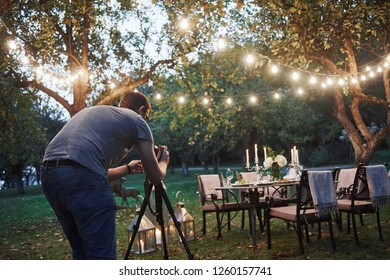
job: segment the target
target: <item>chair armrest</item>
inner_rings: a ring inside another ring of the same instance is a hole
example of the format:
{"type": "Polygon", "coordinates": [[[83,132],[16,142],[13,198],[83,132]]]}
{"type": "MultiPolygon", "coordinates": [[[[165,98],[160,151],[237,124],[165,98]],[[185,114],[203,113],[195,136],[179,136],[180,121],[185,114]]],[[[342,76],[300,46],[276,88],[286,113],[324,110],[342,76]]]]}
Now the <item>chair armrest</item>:
{"type": "Polygon", "coordinates": [[[275,206],[275,202],[281,202],[282,204],[282,206],[287,206],[291,203],[296,203],[297,201],[297,199],[295,198],[283,198],[270,196],[266,196],[265,198],[267,205],[268,203],[268,208],[271,208],[275,206]]]}

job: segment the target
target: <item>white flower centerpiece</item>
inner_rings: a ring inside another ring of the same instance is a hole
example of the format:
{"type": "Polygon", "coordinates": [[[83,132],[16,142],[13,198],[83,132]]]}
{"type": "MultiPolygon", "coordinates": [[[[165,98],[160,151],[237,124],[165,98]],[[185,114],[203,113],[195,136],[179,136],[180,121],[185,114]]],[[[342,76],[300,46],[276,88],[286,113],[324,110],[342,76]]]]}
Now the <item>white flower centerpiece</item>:
{"type": "Polygon", "coordinates": [[[287,165],[287,160],[283,155],[279,154],[275,156],[275,152],[271,150],[273,149],[267,148],[268,153],[270,156],[265,158],[265,160],[263,164],[265,169],[271,169],[273,178],[273,180],[278,180],[281,178],[280,173],[280,168],[286,165],[287,165]]]}

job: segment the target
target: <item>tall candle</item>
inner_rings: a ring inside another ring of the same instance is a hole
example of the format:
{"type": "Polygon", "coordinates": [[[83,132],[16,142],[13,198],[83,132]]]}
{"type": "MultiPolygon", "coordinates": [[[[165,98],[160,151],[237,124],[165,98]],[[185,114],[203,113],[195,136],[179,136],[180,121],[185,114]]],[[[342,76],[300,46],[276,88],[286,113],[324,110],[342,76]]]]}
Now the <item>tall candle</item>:
{"type": "Polygon", "coordinates": [[[250,168],[249,157],[249,149],[246,149],[246,168],[250,169],[248,168],[250,168]]]}
{"type": "Polygon", "coordinates": [[[294,164],[294,152],[292,148],[291,151],[291,163],[294,164]]]}
{"type": "Polygon", "coordinates": [[[254,145],[255,153],[255,162],[258,163],[258,151],[257,144],[254,145]]]}
{"type": "Polygon", "coordinates": [[[264,149],[264,159],[268,158],[267,157],[266,147],[262,148],[264,149]]]}

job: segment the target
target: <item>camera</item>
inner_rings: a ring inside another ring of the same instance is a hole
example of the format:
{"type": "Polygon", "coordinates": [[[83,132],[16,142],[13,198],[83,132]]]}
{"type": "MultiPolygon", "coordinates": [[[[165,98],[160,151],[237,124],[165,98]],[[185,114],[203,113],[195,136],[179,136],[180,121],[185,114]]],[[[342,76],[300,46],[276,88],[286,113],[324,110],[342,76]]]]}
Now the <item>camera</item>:
{"type": "Polygon", "coordinates": [[[161,160],[162,153],[158,156],[159,147],[158,146],[154,146],[156,157],[158,162],[159,161],[161,160]]]}

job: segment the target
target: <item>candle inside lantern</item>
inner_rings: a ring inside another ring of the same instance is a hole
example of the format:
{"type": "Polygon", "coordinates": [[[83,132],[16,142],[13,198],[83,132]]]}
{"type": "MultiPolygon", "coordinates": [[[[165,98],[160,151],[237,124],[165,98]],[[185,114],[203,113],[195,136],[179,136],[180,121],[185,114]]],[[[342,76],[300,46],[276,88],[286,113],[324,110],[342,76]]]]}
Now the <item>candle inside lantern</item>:
{"type": "Polygon", "coordinates": [[[249,169],[250,168],[249,157],[249,149],[246,149],[246,168],[249,169]]]}
{"type": "Polygon", "coordinates": [[[144,242],[143,240],[140,240],[140,253],[143,253],[145,251],[145,247],[144,242]]]}
{"type": "Polygon", "coordinates": [[[161,230],[158,228],[156,228],[156,242],[157,244],[161,244],[161,230]]]}
{"type": "Polygon", "coordinates": [[[258,163],[258,150],[257,145],[256,143],[254,147],[255,151],[255,163],[258,163]]]}

